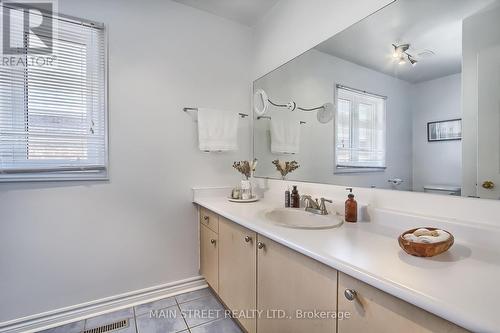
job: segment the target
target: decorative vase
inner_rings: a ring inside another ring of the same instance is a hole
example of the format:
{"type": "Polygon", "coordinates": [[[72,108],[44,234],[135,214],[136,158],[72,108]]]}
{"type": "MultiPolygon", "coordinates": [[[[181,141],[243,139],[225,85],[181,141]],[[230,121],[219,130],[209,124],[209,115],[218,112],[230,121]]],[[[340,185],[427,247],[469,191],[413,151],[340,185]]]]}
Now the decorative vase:
{"type": "Polygon", "coordinates": [[[248,200],[252,199],[252,186],[250,180],[246,179],[245,180],[241,180],[241,192],[240,196],[242,200],[248,200]]]}

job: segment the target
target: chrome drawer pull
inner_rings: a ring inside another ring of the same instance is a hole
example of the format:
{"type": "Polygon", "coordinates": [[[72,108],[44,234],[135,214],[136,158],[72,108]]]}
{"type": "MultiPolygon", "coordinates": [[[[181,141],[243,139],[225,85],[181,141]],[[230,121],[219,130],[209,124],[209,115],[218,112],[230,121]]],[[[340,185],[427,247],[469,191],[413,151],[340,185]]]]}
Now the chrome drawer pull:
{"type": "Polygon", "coordinates": [[[357,297],[357,294],[355,290],[350,289],[346,289],[344,293],[345,298],[350,301],[354,301],[357,297]]]}

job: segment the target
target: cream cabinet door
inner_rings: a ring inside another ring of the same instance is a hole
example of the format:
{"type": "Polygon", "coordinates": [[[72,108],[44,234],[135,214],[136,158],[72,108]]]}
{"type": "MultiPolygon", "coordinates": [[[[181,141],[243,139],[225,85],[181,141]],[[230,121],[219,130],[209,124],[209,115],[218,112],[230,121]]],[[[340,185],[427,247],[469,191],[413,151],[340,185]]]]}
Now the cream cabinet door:
{"type": "Polygon", "coordinates": [[[203,224],[200,224],[200,271],[201,275],[205,278],[210,286],[216,291],[218,291],[218,283],[219,277],[218,278],[219,263],[218,252],[219,247],[218,242],[218,235],[203,224]]]}
{"type": "Polygon", "coordinates": [[[340,313],[348,313],[351,318],[338,320],[338,333],[357,333],[361,332],[384,333],[399,333],[403,332],[408,333],[440,333],[444,332],[449,333],[467,332],[467,331],[447,321],[397,298],[351,277],[339,272],[339,300],[338,305],[340,313]]]}
{"type": "Polygon", "coordinates": [[[236,311],[241,325],[250,333],[256,333],[256,319],[255,315],[256,303],[256,233],[219,216],[219,296],[230,310],[236,311]]]}
{"type": "Polygon", "coordinates": [[[336,323],[335,316],[337,300],[337,271],[286,247],[259,235],[257,246],[257,309],[263,313],[257,321],[257,333],[305,333],[336,333],[336,323]],[[322,314],[328,317],[323,319],[316,317],[322,314]]]}

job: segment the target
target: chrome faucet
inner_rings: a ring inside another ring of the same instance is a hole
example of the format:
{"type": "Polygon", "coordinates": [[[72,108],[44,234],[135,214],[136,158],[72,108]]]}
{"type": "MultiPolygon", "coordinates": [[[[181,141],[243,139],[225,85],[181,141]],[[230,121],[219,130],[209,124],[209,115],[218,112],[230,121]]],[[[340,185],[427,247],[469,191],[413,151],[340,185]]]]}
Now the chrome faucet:
{"type": "Polygon", "coordinates": [[[328,211],[325,204],[327,202],[332,203],[332,201],[324,198],[321,198],[318,202],[318,199],[314,199],[309,195],[303,195],[302,197],[301,195],[301,200],[305,205],[305,211],[320,215],[328,215],[328,211]]]}
{"type": "Polygon", "coordinates": [[[301,197],[301,201],[305,204],[305,208],[306,210],[313,209],[319,209],[319,205],[316,198],[316,201],[312,199],[313,198],[309,195],[302,195],[301,197]]]}

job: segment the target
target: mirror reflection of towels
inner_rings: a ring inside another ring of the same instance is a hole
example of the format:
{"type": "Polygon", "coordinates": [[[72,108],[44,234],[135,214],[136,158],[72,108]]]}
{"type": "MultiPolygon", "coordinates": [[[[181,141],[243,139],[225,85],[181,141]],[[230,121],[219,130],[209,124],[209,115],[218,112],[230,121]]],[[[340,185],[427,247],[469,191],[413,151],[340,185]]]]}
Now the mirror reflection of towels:
{"type": "Polygon", "coordinates": [[[288,118],[284,118],[278,117],[273,116],[270,123],[271,141],[271,152],[275,154],[295,154],[299,153],[300,141],[300,122],[292,117],[288,118]]]}

